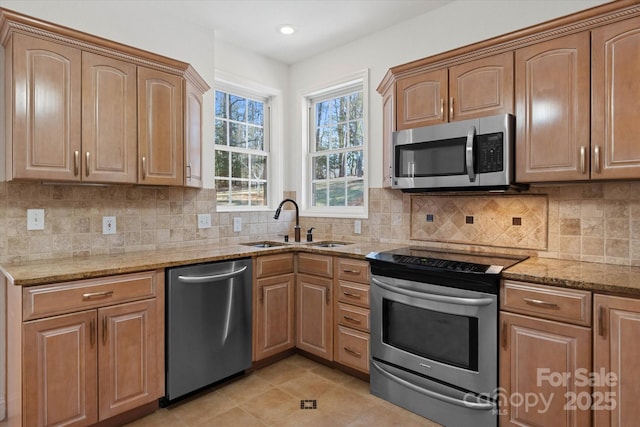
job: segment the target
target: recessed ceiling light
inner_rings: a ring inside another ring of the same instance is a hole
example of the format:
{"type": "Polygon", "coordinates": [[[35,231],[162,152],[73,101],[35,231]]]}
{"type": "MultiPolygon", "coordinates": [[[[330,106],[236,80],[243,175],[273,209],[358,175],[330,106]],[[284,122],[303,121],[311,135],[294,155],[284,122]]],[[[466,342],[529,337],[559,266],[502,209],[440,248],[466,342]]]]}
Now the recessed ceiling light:
{"type": "Polygon", "coordinates": [[[279,32],[282,34],[286,35],[290,35],[294,33],[295,31],[294,27],[290,25],[284,24],[286,25],[281,25],[279,28],[279,32]]]}

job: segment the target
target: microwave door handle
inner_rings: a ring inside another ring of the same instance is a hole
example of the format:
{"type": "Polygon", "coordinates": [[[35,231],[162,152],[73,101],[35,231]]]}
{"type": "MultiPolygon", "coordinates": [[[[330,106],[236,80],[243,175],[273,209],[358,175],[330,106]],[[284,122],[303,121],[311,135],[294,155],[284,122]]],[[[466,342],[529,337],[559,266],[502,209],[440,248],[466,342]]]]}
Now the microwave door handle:
{"type": "Polygon", "coordinates": [[[466,148],[466,163],[468,175],[470,182],[475,182],[476,176],[474,169],[474,142],[476,134],[476,130],[475,126],[471,126],[468,131],[467,135],[466,148]]]}
{"type": "Polygon", "coordinates": [[[435,302],[461,305],[466,306],[486,306],[493,303],[493,299],[488,297],[484,298],[467,298],[420,292],[411,290],[385,283],[375,278],[371,278],[371,282],[379,287],[388,291],[401,294],[407,296],[435,302]]]}

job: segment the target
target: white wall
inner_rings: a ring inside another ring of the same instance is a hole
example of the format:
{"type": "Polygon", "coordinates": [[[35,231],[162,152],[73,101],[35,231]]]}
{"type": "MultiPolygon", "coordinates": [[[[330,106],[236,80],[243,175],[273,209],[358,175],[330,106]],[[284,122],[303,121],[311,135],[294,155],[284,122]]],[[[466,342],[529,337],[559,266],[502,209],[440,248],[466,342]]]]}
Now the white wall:
{"type": "Polygon", "coordinates": [[[285,170],[285,190],[296,190],[300,195],[302,153],[298,135],[302,134],[300,113],[301,109],[300,95],[324,82],[330,82],[368,67],[370,71],[369,104],[369,186],[382,187],[382,110],[381,97],[376,93],[376,88],[390,67],[412,61],[507,33],[600,4],[607,1],[565,0],[554,1],[532,0],[459,0],[435,10],[338,48],[293,65],[290,70],[290,83],[289,90],[291,97],[288,101],[290,138],[287,153],[296,160],[289,163],[293,166],[285,170]]]}

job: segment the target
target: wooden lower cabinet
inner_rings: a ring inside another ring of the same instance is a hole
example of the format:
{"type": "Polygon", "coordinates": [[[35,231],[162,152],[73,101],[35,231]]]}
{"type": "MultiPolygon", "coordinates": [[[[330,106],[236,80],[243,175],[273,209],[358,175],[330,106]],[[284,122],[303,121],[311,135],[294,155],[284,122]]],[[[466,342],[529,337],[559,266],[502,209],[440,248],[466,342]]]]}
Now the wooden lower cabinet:
{"type": "Polygon", "coordinates": [[[256,284],[256,310],[254,316],[256,320],[254,331],[254,360],[257,361],[293,348],[295,344],[294,323],[294,287],[295,277],[293,273],[279,276],[257,279],[256,284]]]}
{"type": "Polygon", "coordinates": [[[297,320],[297,326],[296,347],[300,349],[328,360],[333,361],[333,314],[331,292],[333,285],[332,279],[321,277],[299,274],[297,278],[297,286],[296,290],[297,298],[296,316],[297,320]]]}
{"type": "Polygon", "coordinates": [[[591,398],[591,388],[581,378],[591,372],[591,328],[509,313],[500,312],[502,329],[500,353],[500,426],[566,426],[581,427],[591,425],[591,409],[582,404],[584,398],[591,398]]]}
{"type": "Polygon", "coordinates": [[[595,427],[612,426],[620,427],[637,425],[640,418],[640,366],[638,362],[640,354],[640,299],[609,296],[594,294],[594,373],[599,374],[594,386],[594,402],[593,418],[595,427]]]}

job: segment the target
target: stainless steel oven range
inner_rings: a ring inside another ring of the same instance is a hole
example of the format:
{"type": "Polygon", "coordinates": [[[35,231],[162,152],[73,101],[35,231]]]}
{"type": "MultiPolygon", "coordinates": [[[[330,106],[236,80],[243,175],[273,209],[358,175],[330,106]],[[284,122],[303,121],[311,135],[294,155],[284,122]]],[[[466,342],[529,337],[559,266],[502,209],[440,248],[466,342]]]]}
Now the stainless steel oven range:
{"type": "Polygon", "coordinates": [[[500,273],[505,268],[515,264],[525,258],[500,255],[495,256],[438,250],[424,247],[407,247],[392,251],[371,253],[366,257],[371,266],[371,348],[370,375],[371,393],[446,426],[497,426],[498,414],[496,395],[498,384],[498,301],[500,273]]]}

